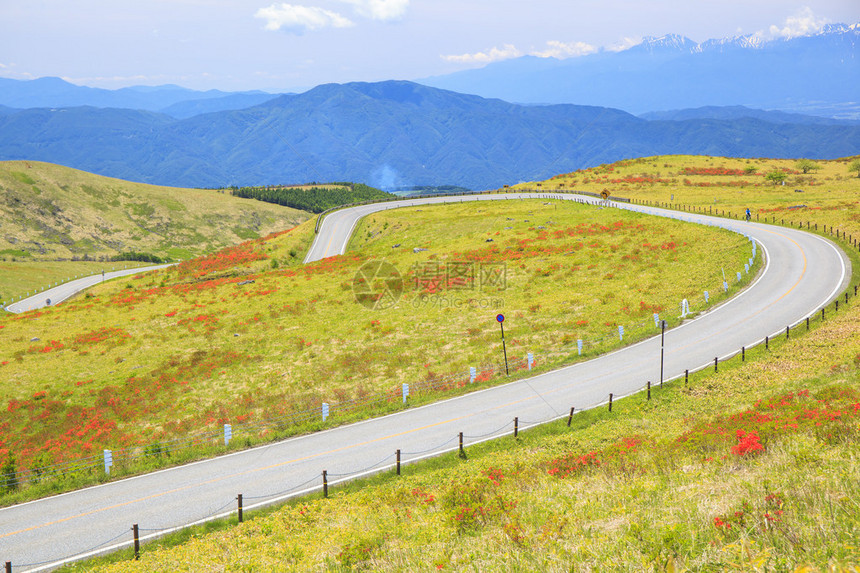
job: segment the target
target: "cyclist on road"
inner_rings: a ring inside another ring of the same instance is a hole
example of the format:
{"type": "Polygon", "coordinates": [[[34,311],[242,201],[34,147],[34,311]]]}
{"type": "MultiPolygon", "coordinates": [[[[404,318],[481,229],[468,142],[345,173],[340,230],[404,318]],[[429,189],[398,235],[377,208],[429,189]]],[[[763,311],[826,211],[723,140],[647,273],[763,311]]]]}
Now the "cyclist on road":
{"type": "Polygon", "coordinates": [[[751,212],[749,208],[747,208],[745,212],[745,217],[747,221],[750,221],[751,219],[751,212]]]}

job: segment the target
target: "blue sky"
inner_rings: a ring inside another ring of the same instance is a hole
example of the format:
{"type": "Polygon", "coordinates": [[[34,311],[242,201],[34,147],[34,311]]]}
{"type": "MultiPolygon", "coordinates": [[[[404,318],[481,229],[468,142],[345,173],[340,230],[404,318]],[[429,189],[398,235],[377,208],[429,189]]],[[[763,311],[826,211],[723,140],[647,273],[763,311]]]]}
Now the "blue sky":
{"type": "Polygon", "coordinates": [[[709,39],[754,34],[770,38],[814,33],[827,23],[860,23],[860,3],[856,0],[648,0],[292,0],[288,2],[259,0],[0,0],[0,77],[24,79],[55,75],[76,84],[110,88],[173,83],[196,89],[299,91],[322,83],[395,79],[411,80],[485,65],[490,62],[529,54],[546,57],[578,57],[601,49],[620,50],[647,37],[676,33],[698,42],[709,39]]]}

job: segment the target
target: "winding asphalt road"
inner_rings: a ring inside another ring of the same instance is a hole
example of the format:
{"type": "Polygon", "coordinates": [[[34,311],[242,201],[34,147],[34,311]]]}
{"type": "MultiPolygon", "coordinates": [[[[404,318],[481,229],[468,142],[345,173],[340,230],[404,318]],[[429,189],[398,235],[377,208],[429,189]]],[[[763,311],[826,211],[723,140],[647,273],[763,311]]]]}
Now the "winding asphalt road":
{"type": "Polygon", "coordinates": [[[173,264],[163,264],[108,272],[82,277],[57,286],[27,298],[11,304],[6,307],[8,312],[19,313],[34,310],[61,303],[78,293],[104,281],[125,276],[138,274],[171,266],[173,264]]]}
{"type": "MultiPolygon", "coordinates": [[[[122,480],[0,510],[0,562],[12,561],[14,571],[50,569],[60,563],[131,545],[131,524],[138,523],[144,540],[178,527],[235,511],[237,493],[244,496],[245,510],[321,488],[323,469],[328,471],[329,487],[338,481],[393,467],[395,450],[401,449],[403,463],[458,448],[458,432],[464,432],[466,445],[511,432],[513,417],[519,417],[521,429],[535,423],[566,417],[570,408],[585,409],[605,402],[611,391],[617,398],[641,390],[647,381],[659,380],[660,335],[583,363],[468,395],[378,418],[166,470],[122,480]]],[[[804,320],[834,299],[848,283],[851,271],[846,257],[834,244],[818,236],[796,230],[637,206],[617,205],[623,208],[733,229],[752,237],[766,257],[766,266],[751,286],[732,299],[665,333],[665,380],[683,376],[683,372],[712,365],[715,357],[724,358],[804,320]]],[[[376,210],[451,201],[519,199],[517,194],[430,199],[362,206],[328,214],[307,259],[314,260],[342,252],[359,218],[376,210]]],[[[572,200],[572,195],[540,195],[543,199],[572,200]]],[[[578,201],[593,202],[591,198],[577,197],[578,201]]]]}

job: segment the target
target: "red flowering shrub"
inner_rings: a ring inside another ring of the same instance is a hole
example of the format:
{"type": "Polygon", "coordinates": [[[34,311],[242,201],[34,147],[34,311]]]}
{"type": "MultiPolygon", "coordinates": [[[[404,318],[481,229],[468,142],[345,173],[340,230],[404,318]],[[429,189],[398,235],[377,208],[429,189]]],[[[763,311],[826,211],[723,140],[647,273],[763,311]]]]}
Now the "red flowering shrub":
{"type": "Polygon", "coordinates": [[[606,448],[600,453],[594,451],[583,454],[569,454],[551,461],[548,471],[549,475],[564,478],[577,474],[588,468],[605,466],[630,467],[630,463],[626,459],[629,453],[636,451],[643,441],[637,436],[625,438],[621,441],[606,448]]]}
{"type": "Polygon", "coordinates": [[[740,176],[745,175],[745,171],[738,169],[728,169],[720,167],[709,168],[705,167],[688,167],[684,168],[684,175],[696,175],[719,176],[740,176]]]}
{"type": "Polygon", "coordinates": [[[764,451],[764,446],[760,443],[760,439],[757,433],[754,431],[748,433],[741,429],[737,429],[737,434],[738,444],[737,444],[731,448],[732,453],[736,455],[743,456],[755,452],[764,451]]]}

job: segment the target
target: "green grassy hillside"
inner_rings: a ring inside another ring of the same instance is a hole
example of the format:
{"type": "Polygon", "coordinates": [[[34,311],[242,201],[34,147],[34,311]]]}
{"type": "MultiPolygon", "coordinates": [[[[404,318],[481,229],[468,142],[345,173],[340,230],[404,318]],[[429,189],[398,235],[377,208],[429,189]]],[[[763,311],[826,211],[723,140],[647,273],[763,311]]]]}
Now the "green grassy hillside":
{"type": "MultiPolygon", "coordinates": [[[[517,376],[527,352],[533,352],[541,369],[582,359],[621,345],[617,326],[625,326],[624,344],[655,332],[654,312],[675,323],[680,299],[701,300],[704,289],[714,293],[710,303],[718,303],[723,268],[742,270],[750,251],[747,239],[735,233],[623,211],[562,202],[534,200],[397,209],[369,216],[357,229],[349,254],[306,265],[300,263],[313,235],[313,221],[154,273],[146,273],[98,286],[77,301],[0,320],[0,391],[7,401],[0,411],[0,460],[13,453],[20,468],[75,460],[102,449],[144,451],[156,442],[219,429],[226,422],[234,425],[234,448],[320,427],[320,423],[274,423],[331,402],[334,413],[326,424],[338,424],[402,407],[397,399],[347,412],[337,410],[343,402],[399,391],[402,382],[414,385],[450,376],[439,391],[413,392],[414,404],[464,391],[470,365],[480,369],[473,389],[504,381],[495,368],[503,359],[495,314],[506,312],[507,353],[517,376]],[[384,260],[399,270],[403,283],[397,304],[367,309],[358,272],[367,260],[384,260]],[[583,339],[583,357],[577,352],[578,339],[583,339]]],[[[210,440],[197,448],[128,465],[116,461],[113,477],[223,451],[223,443],[210,440]]],[[[40,483],[35,492],[79,485],[72,480],[40,483]]],[[[98,470],[84,479],[103,479],[98,470]]]]}
{"type": "Polygon", "coordinates": [[[0,187],[4,199],[0,205],[0,261],[76,259],[103,259],[131,251],[178,259],[186,259],[293,226],[308,218],[308,213],[275,205],[232,197],[228,191],[170,188],[134,183],[95,175],[57,165],[30,161],[0,161],[0,187]]]}
{"type": "MultiPolygon", "coordinates": [[[[612,412],[591,411],[575,416],[570,429],[563,422],[467,449],[466,457],[449,456],[405,468],[403,477],[390,474],[331,491],[328,500],[312,496],[214,533],[193,532],[186,543],[161,549],[153,544],[136,563],[121,553],[114,564],[102,562],[76,568],[104,571],[192,570],[557,571],[853,571],[860,565],[860,464],[858,444],[860,433],[860,308],[853,299],[807,333],[801,328],[788,340],[773,341],[769,349],[748,350],[746,362],[735,359],[721,365],[718,373],[707,371],[662,389],[649,401],[640,395],[618,402],[612,412]]],[[[860,181],[845,175],[847,162],[830,162],[801,196],[790,186],[735,186],[719,172],[689,176],[703,185],[677,184],[675,201],[733,209],[753,205],[755,213],[792,216],[857,233],[855,211],[860,192],[860,181]]],[[[655,179],[693,167],[716,167],[730,162],[719,158],[659,157],[635,162],[636,178],[655,179]]],[[[544,251],[524,262],[528,299],[550,287],[539,276],[556,262],[544,251]]],[[[403,222],[380,218],[368,220],[355,237],[354,247],[373,253],[373,241],[403,222]]],[[[669,202],[666,186],[645,181],[617,190],[616,194],[654,202],[669,202]]],[[[569,264],[551,272],[557,286],[538,310],[552,306],[578,275],[569,264]]],[[[642,244],[620,235],[600,238],[608,252],[629,255],[642,244]]],[[[701,244],[689,228],[668,231],[676,243],[688,241],[677,257],[701,244]]],[[[564,345],[551,337],[573,329],[576,316],[573,325],[548,324],[546,345],[564,345]]],[[[336,280],[335,267],[349,267],[349,256],[329,260],[323,279],[336,280]]],[[[612,257],[591,257],[600,261],[601,282],[613,269],[612,257]]],[[[523,234],[515,239],[537,238],[504,219],[500,226],[523,234]]],[[[544,320],[519,310],[530,331],[544,320]]],[[[420,329],[382,334],[408,341],[420,329]]],[[[858,279],[856,248],[842,244],[852,255],[855,285],[858,279]]],[[[420,242],[401,227],[404,247],[420,242]]],[[[672,270],[674,261],[653,260],[656,269],[672,270]]],[[[547,218],[538,203],[531,211],[537,222],[547,218]]],[[[495,239],[493,224],[475,236],[495,239]]],[[[604,315],[619,303],[610,301],[595,314],[604,315]]],[[[600,182],[594,189],[621,187],[622,183],[600,182]]],[[[379,336],[370,322],[366,341],[379,336]]],[[[469,253],[485,252],[486,245],[474,244],[469,253]]],[[[379,243],[390,252],[392,235],[379,243]]],[[[766,162],[791,168],[792,162],[766,162]]],[[[155,305],[141,299],[137,308],[155,305]]]]}
{"type": "Polygon", "coordinates": [[[754,220],[781,223],[817,222],[819,227],[836,225],[855,237],[860,237],[860,181],[856,167],[860,156],[835,160],[803,163],[799,160],[748,159],[702,156],[659,156],[621,161],[593,168],[555,176],[550,179],[511,186],[512,190],[577,190],[599,193],[607,189],[613,196],[653,201],[672,208],[691,206],[713,212],[727,212],[739,217],[748,207],[754,220]],[[775,180],[772,174],[781,174],[775,180]]]}

